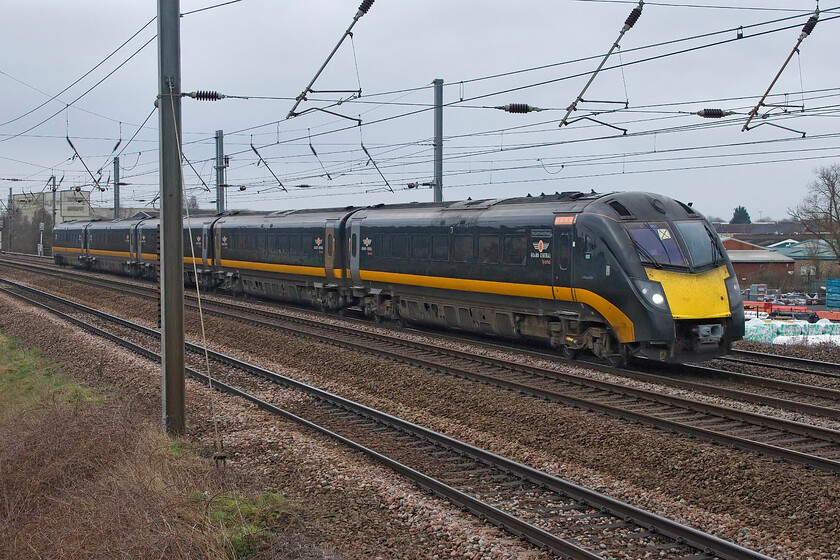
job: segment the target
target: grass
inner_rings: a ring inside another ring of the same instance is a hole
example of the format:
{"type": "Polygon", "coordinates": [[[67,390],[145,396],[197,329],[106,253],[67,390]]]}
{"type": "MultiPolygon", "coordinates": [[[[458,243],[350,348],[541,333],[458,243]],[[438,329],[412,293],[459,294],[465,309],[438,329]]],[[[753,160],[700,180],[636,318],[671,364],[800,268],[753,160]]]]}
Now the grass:
{"type": "Polygon", "coordinates": [[[203,493],[195,494],[196,501],[203,506],[208,515],[225,533],[235,558],[240,559],[248,558],[269,545],[275,537],[276,531],[287,528],[293,520],[293,509],[287,498],[277,493],[264,492],[247,499],[237,492],[213,496],[203,493]]]}
{"type": "Polygon", "coordinates": [[[156,422],[120,407],[119,397],[106,399],[63,375],[61,366],[44,360],[37,352],[20,349],[14,341],[0,334],[0,558],[169,558],[246,559],[276,545],[277,539],[296,519],[295,506],[278,494],[248,492],[230,475],[197,456],[191,443],[166,437],[156,422]]]}
{"type": "Polygon", "coordinates": [[[15,341],[6,337],[0,336],[0,422],[17,415],[30,408],[56,402],[77,405],[87,401],[96,400],[92,392],[77,384],[70,377],[60,373],[61,366],[47,363],[37,351],[20,349],[15,341]]]}

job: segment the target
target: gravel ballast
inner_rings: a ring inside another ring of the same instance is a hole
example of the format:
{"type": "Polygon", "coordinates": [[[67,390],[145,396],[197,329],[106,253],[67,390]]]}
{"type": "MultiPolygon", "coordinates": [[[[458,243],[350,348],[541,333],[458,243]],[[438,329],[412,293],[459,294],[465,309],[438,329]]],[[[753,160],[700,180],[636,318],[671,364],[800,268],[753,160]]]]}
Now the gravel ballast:
{"type": "MultiPolygon", "coordinates": [[[[539,400],[399,364],[212,317],[206,317],[207,332],[212,347],[431,428],[571,480],[778,558],[840,558],[837,544],[839,483],[834,475],[671,434],[662,431],[539,400]]],[[[232,424],[224,431],[234,453],[232,461],[256,470],[267,469],[265,476],[293,476],[282,460],[261,463],[257,456],[271,453],[265,446],[281,445],[281,455],[289,452],[283,442],[294,446],[300,443],[286,438],[289,427],[242,438],[232,424]]],[[[99,297],[105,309],[134,319],[148,318],[155,306],[146,300],[117,296],[105,290],[88,289],[84,291],[30,278],[33,284],[46,283],[70,298],[88,304],[99,297]]],[[[187,329],[193,338],[198,331],[196,317],[189,311],[187,329]]],[[[415,491],[412,499],[428,500],[447,510],[449,506],[415,491]]],[[[211,434],[210,426],[199,426],[199,414],[194,429],[211,434]]],[[[413,513],[410,520],[423,526],[423,516],[413,513]]],[[[253,421],[234,415],[235,421],[247,424],[253,421]]],[[[312,437],[319,446],[336,447],[312,437]]],[[[496,531],[475,523],[476,530],[496,531]]],[[[335,464],[327,460],[314,470],[335,464]]],[[[204,404],[190,402],[197,412],[204,404]]],[[[353,534],[352,529],[342,533],[344,539],[353,534]]],[[[7,330],[8,318],[0,323],[7,330]]]]}

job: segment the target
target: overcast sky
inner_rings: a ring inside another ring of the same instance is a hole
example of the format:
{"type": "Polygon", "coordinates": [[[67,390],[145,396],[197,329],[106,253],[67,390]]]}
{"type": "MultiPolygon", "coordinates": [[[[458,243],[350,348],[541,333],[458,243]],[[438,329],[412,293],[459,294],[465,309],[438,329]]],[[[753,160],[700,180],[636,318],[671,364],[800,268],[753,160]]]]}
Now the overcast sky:
{"type": "MultiPolygon", "coordinates": [[[[228,207],[268,210],[433,200],[430,188],[408,189],[407,184],[433,180],[433,79],[444,79],[444,199],[522,196],[559,191],[651,191],[691,202],[703,213],[729,219],[735,206],[744,204],[754,219],[781,218],[802,198],[816,168],[840,162],[840,4],[822,4],[819,22],[773,88],[767,103],[789,104],[751,122],[759,127],[742,133],[744,122],[791,52],[816,2],[772,0],[710,0],[647,2],[638,23],[627,33],[570,118],[591,117],[559,128],[558,123],[617,37],[636,1],[377,0],[357,25],[312,89],[348,92],[313,95],[297,109],[308,113],[287,120],[291,106],[349,26],[359,6],[358,0],[245,0],[186,15],[225,0],[181,0],[182,90],[214,90],[235,97],[211,103],[183,99],[184,154],[195,169],[185,165],[186,188],[206,209],[214,206],[214,131],[225,130],[225,152],[230,155],[228,207]],[[493,108],[509,103],[528,103],[545,111],[513,115],[493,108]],[[717,121],[690,114],[707,107],[737,113],[717,121]],[[392,194],[361,147],[363,143],[393,190],[392,194]],[[251,142],[269,165],[259,164],[251,142]],[[317,106],[350,118],[314,111],[317,106]],[[282,192],[272,171],[290,191],[282,192]]],[[[156,16],[157,1],[31,0],[4,3],[0,67],[0,184],[4,201],[8,192],[42,192],[52,174],[63,180],[60,189],[93,186],[84,164],[108,186],[91,197],[93,205],[110,206],[113,156],[120,153],[123,206],[143,206],[153,200],[158,189],[158,114],[151,114],[157,91],[157,23],[152,22],[96,70],[50,102],[53,97],[88,72],[156,16]],[[75,159],[67,135],[83,159],[75,159]]]]}

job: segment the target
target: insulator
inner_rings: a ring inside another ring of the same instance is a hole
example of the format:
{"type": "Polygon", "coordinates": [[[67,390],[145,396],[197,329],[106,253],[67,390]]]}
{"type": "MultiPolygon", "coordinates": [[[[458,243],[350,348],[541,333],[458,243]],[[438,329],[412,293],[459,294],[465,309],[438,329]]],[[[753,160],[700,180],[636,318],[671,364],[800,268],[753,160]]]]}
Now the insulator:
{"type": "Polygon", "coordinates": [[[543,109],[526,104],[520,103],[512,103],[507,105],[494,107],[497,109],[512,113],[525,113],[537,111],[542,111],[543,109]]]}
{"type": "Polygon", "coordinates": [[[366,14],[374,2],[374,0],[363,0],[363,1],[359,7],[359,11],[363,13],[364,14],[366,14]]]}
{"type": "Polygon", "coordinates": [[[639,18],[642,12],[642,7],[635,7],[631,12],[625,22],[625,25],[628,29],[633,27],[639,18]]]}
{"type": "Polygon", "coordinates": [[[224,97],[224,96],[215,91],[196,91],[189,96],[201,101],[214,101],[219,100],[224,97]]]}
{"type": "Polygon", "coordinates": [[[246,186],[242,185],[238,187],[240,191],[244,191],[246,190],[246,186]]]}
{"type": "Polygon", "coordinates": [[[818,21],[818,15],[814,13],[809,19],[804,26],[802,30],[802,36],[808,36],[812,32],[816,25],[818,21]]]}
{"type": "Polygon", "coordinates": [[[726,111],[719,109],[704,109],[695,113],[699,116],[705,118],[722,118],[730,115],[734,113],[731,111],[726,111]]]}

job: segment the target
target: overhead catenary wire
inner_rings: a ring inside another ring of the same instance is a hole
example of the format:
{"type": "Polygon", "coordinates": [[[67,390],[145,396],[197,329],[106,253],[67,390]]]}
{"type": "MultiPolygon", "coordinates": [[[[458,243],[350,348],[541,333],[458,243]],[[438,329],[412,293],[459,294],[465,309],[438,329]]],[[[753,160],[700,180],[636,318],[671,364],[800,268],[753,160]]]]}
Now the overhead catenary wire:
{"type": "MultiPolygon", "coordinates": [[[[718,46],[736,41],[742,41],[749,38],[754,38],[796,27],[799,24],[796,24],[760,32],[739,39],[734,37],[725,39],[702,45],[690,47],[639,59],[623,63],[622,66],[630,66],[718,46]]],[[[468,102],[489,97],[505,94],[546,85],[588,75],[592,72],[580,72],[538,82],[477,95],[463,100],[468,102]]],[[[431,111],[433,107],[424,108],[362,123],[360,126],[370,126],[431,111]]],[[[357,125],[338,128],[313,134],[312,137],[327,135],[352,129],[357,125]]],[[[234,131],[233,134],[266,126],[274,126],[278,121],[234,131]]],[[[304,138],[299,136],[288,140],[264,145],[263,147],[298,141],[304,138]]],[[[619,64],[605,67],[601,70],[609,70],[619,68],[619,64]]],[[[461,103],[461,101],[454,101],[444,105],[447,107],[461,103]]],[[[825,20],[840,18],[839,14],[825,20]]],[[[832,8],[835,12],[840,8],[832,8]]],[[[629,52],[629,48],[625,53],[629,52]]]]}
{"type": "Polygon", "coordinates": [[[119,46],[93,67],[59,92],[51,97],[46,101],[26,112],[12,119],[0,124],[0,126],[8,125],[29,115],[55,100],[61,95],[77,84],[92,73],[124,47],[152,23],[156,20],[156,16],[151,19],[137,31],[127,39],[119,46]]]}
{"type": "Polygon", "coordinates": [[[39,127],[70,107],[80,100],[96,88],[131,60],[155,39],[157,36],[156,34],[135,51],[126,59],[87,90],[69,103],[63,108],[44,119],[38,123],[19,133],[0,139],[0,143],[5,142],[18,137],[31,131],[39,127]]]}
{"type": "MultiPolygon", "coordinates": [[[[370,146],[370,150],[381,164],[381,160],[379,160],[380,157],[376,149],[370,146]]],[[[322,166],[322,170],[326,169],[323,167],[325,163],[327,163],[326,161],[322,162],[318,162],[320,163],[318,164],[322,166]]],[[[273,162],[275,158],[268,157],[267,160],[269,162],[273,162]]],[[[147,165],[144,161],[140,168],[147,168],[147,165]]],[[[329,164],[325,167],[331,171],[332,171],[332,169],[329,164]]],[[[382,166],[382,170],[383,170],[387,169],[385,165],[380,165],[381,168],[382,166]]],[[[319,142],[315,142],[319,144],[319,148],[320,150],[322,144],[319,142]]],[[[281,174],[281,177],[283,177],[283,180],[286,181],[286,177],[281,174]]],[[[323,154],[323,151],[320,152],[323,154]]],[[[251,161],[253,161],[252,158],[251,161]]]]}
{"type": "Polygon", "coordinates": [[[260,162],[262,162],[277,182],[280,187],[286,192],[288,192],[286,188],[268,164],[263,158],[255,146],[254,146],[252,142],[250,146],[252,151],[256,154],[260,162]]]}

